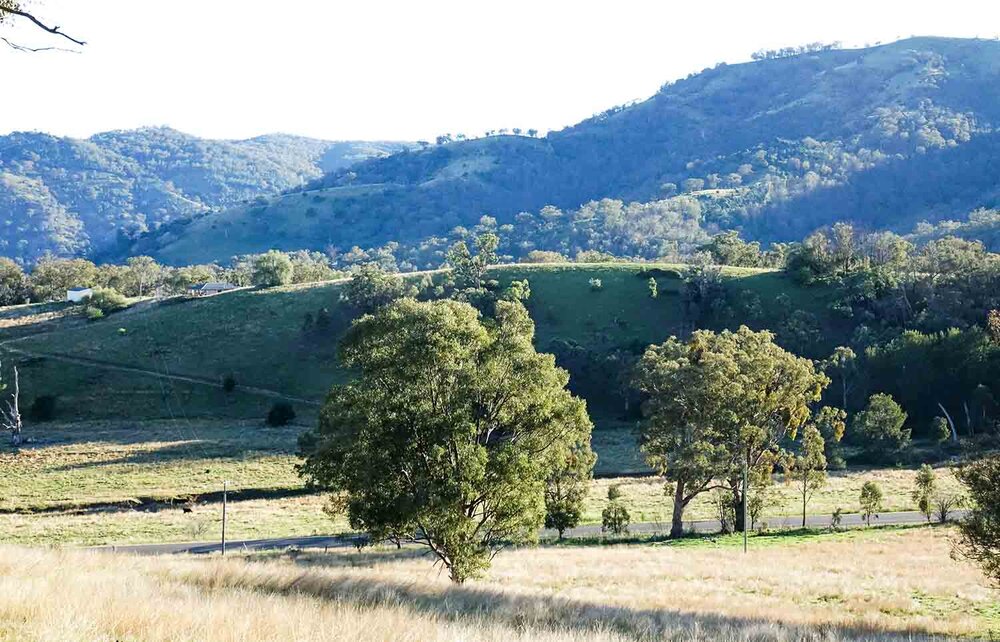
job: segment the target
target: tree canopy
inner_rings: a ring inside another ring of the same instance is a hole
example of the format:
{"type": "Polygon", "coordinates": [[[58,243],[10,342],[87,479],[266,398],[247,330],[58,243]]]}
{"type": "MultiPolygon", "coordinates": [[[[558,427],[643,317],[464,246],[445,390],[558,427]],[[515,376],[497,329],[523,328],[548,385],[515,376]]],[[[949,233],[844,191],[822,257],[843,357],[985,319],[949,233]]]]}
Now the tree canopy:
{"type": "Polygon", "coordinates": [[[471,305],[449,300],[426,302],[402,299],[356,321],[341,343],[341,361],[359,374],[354,381],[333,387],[322,409],[317,430],[303,437],[302,446],[307,458],[302,470],[309,480],[341,496],[352,527],[369,532],[373,540],[407,540],[427,545],[457,583],[484,572],[495,553],[507,544],[534,540],[545,516],[545,485],[574,452],[589,461],[591,424],[584,403],[567,392],[568,374],[555,366],[553,356],[536,353],[532,345],[534,326],[520,302],[497,301],[494,319],[483,319],[471,305]]]}
{"type": "Polygon", "coordinates": [[[672,533],[680,532],[685,504],[714,485],[723,485],[732,492],[737,515],[737,528],[742,528],[742,504],[745,498],[741,472],[745,461],[750,470],[773,466],[780,442],[787,437],[795,437],[798,429],[810,418],[810,405],[818,401],[829,380],[808,360],[791,354],[775,344],[771,332],[755,332],[744,326],[735,332],[695,331],[686,343],[672,337],[662,345],[649,347],[637,366],[636,385],[647,398],[643,405],[642,448],[649,463],[676,486],[672,533]]]}

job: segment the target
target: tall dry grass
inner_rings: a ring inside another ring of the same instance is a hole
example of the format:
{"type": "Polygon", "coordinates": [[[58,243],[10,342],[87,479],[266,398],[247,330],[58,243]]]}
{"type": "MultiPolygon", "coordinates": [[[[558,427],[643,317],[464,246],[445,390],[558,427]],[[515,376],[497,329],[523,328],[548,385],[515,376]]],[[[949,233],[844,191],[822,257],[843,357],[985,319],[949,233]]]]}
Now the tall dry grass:
{"type": "Polygon", "coordinates": [[[676,548],[660,546],[545,548],[513,551],[500,555],[488,579],[456,587],[414,551],[342,551],[294,556],[207,558],[138,558],[73,551],[0,548],[0,640],[137,640],[260,641],[489,640],[595,641],[599,640],[760,641],[918,640],[981,633],[992,623],[981,614],[990,610],[994,599],[977,570],[949,558],[946,530],[923,530],[763,548],[746,555],[731,548],[676,548]]]}

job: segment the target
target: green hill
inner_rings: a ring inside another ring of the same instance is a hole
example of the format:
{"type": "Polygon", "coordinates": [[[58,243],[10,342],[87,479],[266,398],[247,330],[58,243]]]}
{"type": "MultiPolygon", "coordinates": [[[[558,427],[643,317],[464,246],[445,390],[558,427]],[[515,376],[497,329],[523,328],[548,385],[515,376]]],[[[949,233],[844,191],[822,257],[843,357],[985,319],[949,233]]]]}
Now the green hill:
{"type": "MultiPolygon", "coordinates": [[[[350,310],[339,300],[342,282],[261,290],[242,290],[210,298],[143,304],[93,323],[73,320],[41,326],[49,331],[14,340],[11,330],[5,331],[5,363],[19,363],[26,405],[39,395],[57,394],[60,420],[98,420],[170,418],[262,418],[278,394],[290,398],[302,420],[309,422],[331,384],[347,376],[336,364],[336,341],[351,319],[350,310]],[[231,375],[239,386],[233,394],[222,391],[221,382],[231,375]],[[159,375],[193,380],[166,379],[159,375]]],[[[615,354],[637,354],[647,345],[691,329],[684,311],[675,266],[640,264],[495,267],[492,275],[503,284],[527,278],[533,291],[527,305],[536,323],[537,349],[555,353],[560,364],[571,371],[574,390],[586,398],[600,433],[595,442],[618,471],[638,468],[632,434],[626,428],[631,418],[618,390],[615,354]],[[651,299],[647,285],[650,272],[659,282],[659,297],[651,299]],[[597,278],[602,283],[599,290],[591,282],[597,278]]],[[[832,347],[848,330],[826,315],[821,289],[802,290],[778,271],[725,268],[722,281],[735,301],[753,296],[763,304],[751,326],[780,327],[786,305],[813,312],[822,322],[823,337],[832,347]]]]}
{"type": "Polygon", "coordinates": [[[107,132],[83,140],[20,132],[0,137],[0,212],[4,213],[6,225],[0,233],[0,254],[30,263],[47,251],[58,255],[99,257],[118,254],[134,238],[179,218],[187,218],[300,186],[306,181],[370,157],[389,154],[403,148],[404,144],[377,142],[331,142],[284,135],[269,135],[241,141],[199,139],[167,128],[148,128],[139,130],[107,132]]]}
{"type": "MultiPolygon", "coordinates": [[[[659,214],[644,217],[641,225],[627,219],[612,228],[597,227],[592,234],[644,238],[638,250],[622,242],[630,255],[659,258],[664,246],[657,238],[675,240],[677,227],[686,227],[681,246],[720,228],[736,228],[759,240],[796,240],[817,227],[839,220],[852,220],[861,227],[907,231],[921,220],[935,221],[999,202],[995,160],[1000,157],[1000,108],[991,91],[1000,79],[1000,41],[914,38],[882,46],[855,50],[822,50],[734,65],[721,64],[665,86],[649,100],[609,111],[543,138],[519,135],[497,135],[414,149],[332,172],[308,185],[306,193],[183,220],[141,237],[130,250],[181,263],[271,249],[377,247],[391,241],[411,243],[475,224],[484,213],[496,217],[501,225],[521,221],[523,211],[545,219],[544,205],[573,210],[600,198],[659,203],[659,214]]],[[[545,239],[528,238],[514,253],[550,248],[545,239]]],[[[574,217],[549,222],[558,234],[574,217]]]]}

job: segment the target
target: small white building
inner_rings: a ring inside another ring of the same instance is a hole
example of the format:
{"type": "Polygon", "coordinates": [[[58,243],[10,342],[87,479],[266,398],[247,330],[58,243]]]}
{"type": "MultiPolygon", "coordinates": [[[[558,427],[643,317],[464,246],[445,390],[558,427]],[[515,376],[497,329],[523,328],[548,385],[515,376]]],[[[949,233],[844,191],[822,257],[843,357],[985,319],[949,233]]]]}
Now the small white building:
{"type": "Polygon", "coordinates": [[[93,292],[92,288],[86,287],[74,287],[74,288],[67,290],[66,300],[70,302],[80,302],[92,296],[93,292]]]}
{"type": "Polygon", "coordinates": [[[191,296],[196,296],[200,297],[213,295],[232,290],[237,289],[237,286],[230,283],[222,282],[210,282],[208,283],[198,284],[190,286],[188,291],[191,296]]]}

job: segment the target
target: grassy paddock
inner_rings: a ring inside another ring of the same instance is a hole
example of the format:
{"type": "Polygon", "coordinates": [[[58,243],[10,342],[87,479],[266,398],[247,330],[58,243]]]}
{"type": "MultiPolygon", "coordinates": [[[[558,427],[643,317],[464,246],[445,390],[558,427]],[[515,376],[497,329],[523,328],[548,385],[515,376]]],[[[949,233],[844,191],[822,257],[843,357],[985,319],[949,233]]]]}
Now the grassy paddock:
{"type": "Polygon", "coordinates": [[[852,640],[922,642],[935,636],[980,636],[1000,623],[994,595],[977,569],[949,558],[949,531],[925,528],[754,549],[747,556],[732,548],[676,548],[658,545],[524,549],[500,553],[487,578],[454,587],[429,560],[412,550],[315,553],[218,558],[145,558],[65,551],[0,548],[0,640],[83,640],[112,639],[228,641],[233,640],[456,640],[621,641],[672,640],[690,642],[809,641],[836,642],[852,640]]]}
{"type": "MultiPolygon", "coordinates": [[[[224,480],[230,481],[231,495],[229,532],[234,539],[335,533],[348,529],[344,518],[332,519],[321,511],[325,501],[321,495],[303,494],[303,484],[296,471],[296,438],[305,425],[271,428],[258,421],[179,421],[107,422],[44,424],[32,428],[28,434],[40,441],[16,452],[0,447],[0,529],[4,542],[89,544],[216,539],[221,529],[218,493],[224,480]]],[[[831,473],[830,480],[810,504],[810,513],[828,514],[839,505],[847,512],[856,512],[861,483],[876,479],[886,495],[886,510],[912,510],[913,469],[873,469],[831,473]]],[[[667,531],[672,507],[662,480],[653,476],[594,480],[584,508],[583,523],[600,523],[609,485],[620,484],[633,522],[661,522],[667,531]]],[[[794,516],[801,510],[795,488],[777,482],[768,516],[794,516]]],[[[689,520],[715,518],[716,510],[708,493],[691,504],[685,516],[689,520]]],[[[957,481],[943,468],[939,473],[941,487],[957,490],[957,481]]]]}

